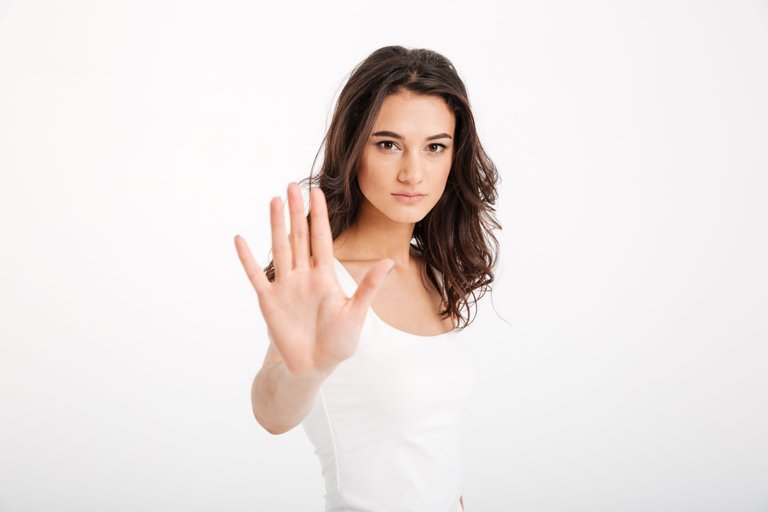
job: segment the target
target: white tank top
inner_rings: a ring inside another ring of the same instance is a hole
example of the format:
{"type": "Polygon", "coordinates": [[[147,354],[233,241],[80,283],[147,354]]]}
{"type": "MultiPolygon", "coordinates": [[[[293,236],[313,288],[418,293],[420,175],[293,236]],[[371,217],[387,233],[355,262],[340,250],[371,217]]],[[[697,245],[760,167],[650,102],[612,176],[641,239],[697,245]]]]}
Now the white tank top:
{"type": "MultiPolygon", "coordinates": [[[[320,387],[313,408],[302,421],[302,425],[318,456],[325,485],[325,512],[461,512],[460,498],[463,485],[461,430],[463,417],[474,389],[475,367],[464,344],[464,333],[457,330],[434,336],[420,336],[396,329],[383,321],[369,308],[356,352],[352,357],[342,362],[320,387]]],[[[352,296],[358,285],[342,264],[334,258],[338,279],[347,296],[352,296]]]]}

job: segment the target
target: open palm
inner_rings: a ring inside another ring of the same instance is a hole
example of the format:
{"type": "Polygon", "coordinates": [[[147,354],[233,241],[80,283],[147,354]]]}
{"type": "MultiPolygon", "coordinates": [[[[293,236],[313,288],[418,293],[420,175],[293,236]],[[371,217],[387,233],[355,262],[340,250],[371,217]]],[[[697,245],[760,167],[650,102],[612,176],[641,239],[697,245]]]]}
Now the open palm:
{"type": "Polygon", "coordinates": [[[291,227],[290,238],[286,232],[282,202],[279,197],[273,198],[270,205],[273,256],[275,273],[274,281],[270,282],[253,257],[244,239],[238,235],[235,239],[236,250],[247,275],[257,294],[259,305],[270,335],[288,370],[297,375],[312,373],[329,374],[341,362],[355,354],[366,313],[388,272],[395,264],[390,258],[378,262],[368,271],[351,298],[347,297],[338,282],[334,265],[333,242],[324,193],[316,187],[310,191],[310,206],[311,232],[304,213],[301,193],[296,182],[288,185],[288,198],[291,227]]]}

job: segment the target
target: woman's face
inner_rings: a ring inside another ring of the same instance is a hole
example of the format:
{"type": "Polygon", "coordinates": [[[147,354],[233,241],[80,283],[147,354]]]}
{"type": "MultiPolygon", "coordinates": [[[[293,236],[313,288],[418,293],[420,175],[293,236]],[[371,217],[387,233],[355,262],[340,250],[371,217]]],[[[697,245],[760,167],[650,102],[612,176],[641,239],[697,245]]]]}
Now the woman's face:
{"type": "Polygon", "coordinates": [[[443,193],[452,164],[455,116],[443,99],[437,96],[416,94],[410,91],[402,91],[385,97],[372,131],[363,151],[357,177],[364,198],[360,213],[367,215],[384,216],[395,222],[416,224],[435,206],[443,193]],[[403,195],[417,195],[409,198],[403,195]]]}

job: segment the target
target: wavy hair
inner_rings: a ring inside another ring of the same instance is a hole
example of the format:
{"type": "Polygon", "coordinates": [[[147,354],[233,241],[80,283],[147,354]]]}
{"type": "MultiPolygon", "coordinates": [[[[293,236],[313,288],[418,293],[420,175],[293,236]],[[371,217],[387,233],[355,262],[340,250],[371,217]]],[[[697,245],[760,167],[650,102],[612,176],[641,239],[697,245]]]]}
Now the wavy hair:
{"type": "MultiPolygon", "coordinates": [[[[364,146],[369,137],[385,97],[403,90],[441,97],[455,115],[455,140],[452,164],[443,194],[431,211],[415,225],[411,244],[427,262],[421,280],[428,279],[440,293],[442,300],[441,317],[464,321],[456,327],[462,329],[471,323],[470,313],[473,305],[491,288],[500,245],[491,231],[502,228],[495,218],[496,186],[500,179],[496,168],[480,143],[465,86],[451,62],[440,54],[428,49],[410,49],[397,45],[378,48],[353,69],[337,100],[331,122],[320,148],[324,150],[324,158],[318,175],[302,179],[299,186],[319,187],[325,193],[332,236],[334,240],[354,223],[363,197],[357,181],[357,171],[364,146]],[[441,280],[433,273],[433,267],[441,272],[441,280]]],[[[270,261],[265,273],[270,281],[274,281],[274,262],[270,261]]],[[[307,213],[307,222],[311,224],[311,218],[307,213]]]]}

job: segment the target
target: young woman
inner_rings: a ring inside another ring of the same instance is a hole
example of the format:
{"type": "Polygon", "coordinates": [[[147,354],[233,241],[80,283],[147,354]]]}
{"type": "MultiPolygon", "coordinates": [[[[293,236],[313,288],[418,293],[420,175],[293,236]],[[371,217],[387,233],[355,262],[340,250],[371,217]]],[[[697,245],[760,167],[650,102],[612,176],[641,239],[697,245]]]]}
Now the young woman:
{"type": "Polygon", "coordinates": [[[479,142],[465,87],[449,59],[429,50],[390,46],[377,49],[355,68],[340,95],[324,144],[324,160],[318,176],[309,178],[309,214],[305,216],[299,184],[289,183],[287,192],[290,215],[290,236],[283,222],[283,202],[276,196],[270,203],[273,259],[265,271],[257,264],[242,237],[235,236],[236,251],[256,292],[271,343],[252,387],[252,406],[256,420],[271,434],[281,434],[301,423],[316,449],[325,482],[326,511],[427,511],[454,512],[463,510],[460,424],[473,388],[474,368],[469,360],[462,331],[470,324],[469,309],[491,286],[499,246],[491,230],[501,228],[493,216],[498,172],[479,142]]]}

